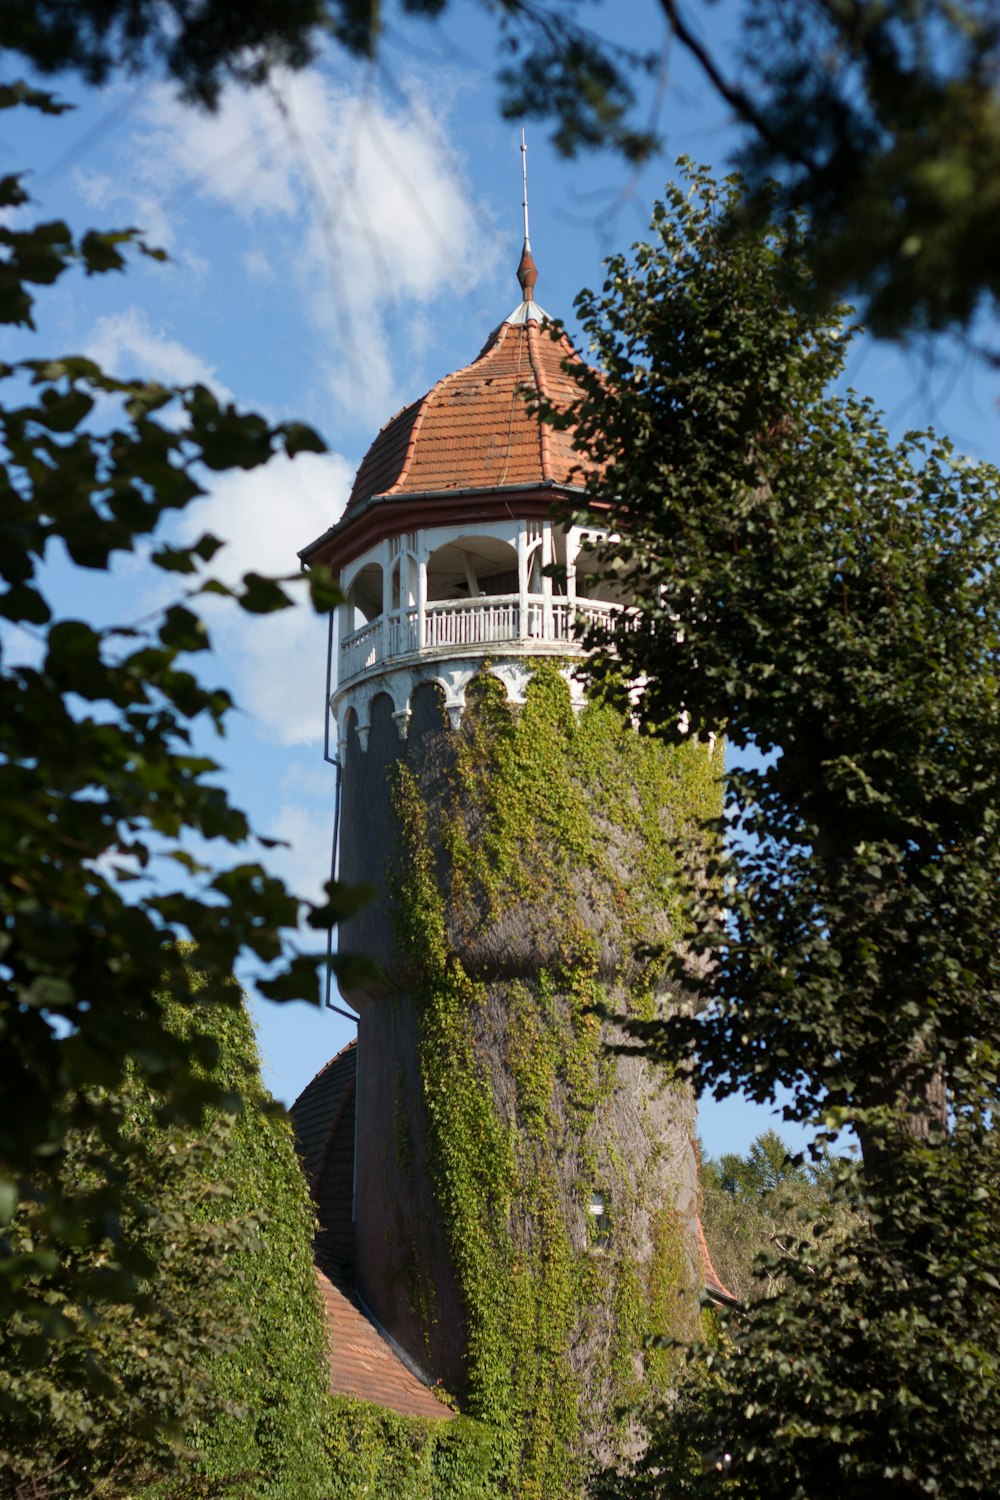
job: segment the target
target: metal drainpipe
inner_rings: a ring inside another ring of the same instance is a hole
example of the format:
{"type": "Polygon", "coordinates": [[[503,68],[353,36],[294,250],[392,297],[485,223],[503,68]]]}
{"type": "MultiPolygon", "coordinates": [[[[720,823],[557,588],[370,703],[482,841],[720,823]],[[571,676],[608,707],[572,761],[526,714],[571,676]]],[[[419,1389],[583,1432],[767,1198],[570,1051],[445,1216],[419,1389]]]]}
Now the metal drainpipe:
{"type": "MultiPolygon", "coordinates": [[[[329,610],[324,726],[324,762],[335,766],[335,804],[330,869],[330,882],[336,881],[341,808],[342,766],[339,754],[335,757],[330,755],[330,734],[334,622],[335,610],[329,610]]],[[[358,1015],[333,1003],[331,999],[333,972],[333,929],[331,925],[327,931],[325,989],[324,1006],[357,1023],[358,1015]]]]}

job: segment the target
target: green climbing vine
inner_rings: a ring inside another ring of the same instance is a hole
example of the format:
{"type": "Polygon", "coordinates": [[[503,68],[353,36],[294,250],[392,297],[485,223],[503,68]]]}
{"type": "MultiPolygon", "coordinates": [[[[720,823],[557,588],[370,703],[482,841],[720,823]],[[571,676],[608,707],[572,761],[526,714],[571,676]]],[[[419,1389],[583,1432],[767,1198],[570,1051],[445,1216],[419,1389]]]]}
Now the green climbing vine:
{"type": "Polygon", "coordinates": [[[495,1482],[495,1436],[487,1425],[462,1417],[432,1421],[404,1417],[385,1408],[346,1397],[332,1398],[326,1428],[329,1485],[325,1500],[451,1500],[498,1500],[501,1493],[495,1482]]]}
{"type": "Polygon", "coordinates": [[[661,1151],[664,1111],[686,1099],[683,1084],[644,1075],[638,1103],[607,1044],[613,1032],[603,1013],[651,1015],[664,1001],[654,950],[681,940],[680,842],[720,809],[720,755],[695,741],[672,749],[640,733],[607,701],[593,700],[576,714],[558,663],[537,663],[522,707],[513,707],[487,666],[468,690],[461,729],[454,737],[443,790],[422,777],[419,755],[408,755],[395,769],[394,800],[401,838],[395,909],[398,947],[414,962],[424,1120],[433,1186],[446,1226],[466,1318],[467,1380],[463,1406],[495,1432],[494,1473],[517,1500],[558,1500],[579,1494],[586,1473],[585,1437],[594,1438],[595,1411],[609,1433],[615,1407],[643,1392],[665,1388],[672,1371],[666,1349],[645,1347],[650,1335],[692,1332],[698,1316],[681,1218],[666,1186],[661,1151]],[[598,1186],[611,1204],[607,1243],[594,1234],[590,1198],[598,1186]],[[619,1117],[626,1092],[637,1145],[620,1150],[619,1117]]]}

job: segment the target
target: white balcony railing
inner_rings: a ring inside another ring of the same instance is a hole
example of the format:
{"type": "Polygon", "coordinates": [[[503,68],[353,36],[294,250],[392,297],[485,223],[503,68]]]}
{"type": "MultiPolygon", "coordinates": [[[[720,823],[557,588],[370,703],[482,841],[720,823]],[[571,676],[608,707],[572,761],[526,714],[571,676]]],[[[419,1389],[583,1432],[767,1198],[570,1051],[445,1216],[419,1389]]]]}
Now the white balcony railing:
{"type": "Polygon", "coordinates": [[[379,619],[364,626],[347,637],[341,643],[340,660],[340,681],[344,682],[374,666],[385,656],[382,647],[383,621],[379,619]]]}
{"type": "Polygon", "coordinates": [[[402,659],[428,651],[482,647],[502,643],[539,643],[571,646],[578,640],[578,625],[609,623],[623,606],[602,601],[553,599],[547,607],[539,597],[530,599],[522,622],[519,595],[500,595],[428,603],[424,612],[422,637],[417,609],[399,611],[366,624],[341,641],[338,679],[341,686],[385,661],[402,659]]]}
{"type": "Polygon", "coordinates": [[[425,613],[425,648],[492,644],[520,639],[518,595],[505,595],[466,600],[444,601],[428,604],[425,613]]]}

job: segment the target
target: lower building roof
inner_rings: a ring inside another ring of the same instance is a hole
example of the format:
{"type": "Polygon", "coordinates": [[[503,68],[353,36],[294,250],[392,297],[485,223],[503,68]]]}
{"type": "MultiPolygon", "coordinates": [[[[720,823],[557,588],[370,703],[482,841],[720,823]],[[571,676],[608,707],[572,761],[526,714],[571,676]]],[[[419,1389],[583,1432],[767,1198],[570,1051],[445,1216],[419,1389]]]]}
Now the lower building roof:
{"type": "Polygon", "coordinates": [[[387,1408],[405,1416],[434,1420],[451,1419],[456,1414],[409,1369],[369,1318],[317,1268],[316,1273],[322,1297],[329,1344],[330,1389],[333,1394],[349,1396],[387,1408]]]}

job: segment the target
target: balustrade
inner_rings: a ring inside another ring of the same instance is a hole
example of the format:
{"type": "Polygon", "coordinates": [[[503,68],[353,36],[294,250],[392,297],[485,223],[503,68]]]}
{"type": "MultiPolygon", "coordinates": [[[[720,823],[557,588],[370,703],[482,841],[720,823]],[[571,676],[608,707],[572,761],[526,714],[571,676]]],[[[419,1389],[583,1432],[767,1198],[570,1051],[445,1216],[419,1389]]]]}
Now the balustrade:
{"type": "Polygon", "coordinates": [[[474,648],[502,643],[533,642],[571,646],[578,642],[578,624],[607,623],[623,606],[602,601],[554,598],[548,607],[548,626],[545,605],[537,596],[528,600],[523,631],[519,595],[499,595],[428,603],[424,612],[422,640],[420,634],[418,610],[412,608],[365,624],[340,642],[339,681],[342,685],[386,660],[396,660],[428,651],[468,647],[474,648]]]}

